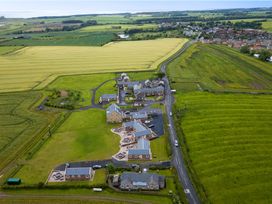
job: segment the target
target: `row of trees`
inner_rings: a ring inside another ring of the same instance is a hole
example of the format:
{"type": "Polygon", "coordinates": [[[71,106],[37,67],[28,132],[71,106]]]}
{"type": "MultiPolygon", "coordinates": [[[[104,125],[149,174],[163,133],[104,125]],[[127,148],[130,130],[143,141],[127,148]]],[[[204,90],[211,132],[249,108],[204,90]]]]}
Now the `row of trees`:
{"type": "Polygon", "coordinates": [[[272,53],[269,50],[263,49],[258,52],[254,50],[250,50],[250,47],[246,45],[247,46],[243,46],[240,48],[240,52],[246,54],[252,55],[257,54],[259,54],[259,57],[258,58],[263,61],[269,61],[267,60],[271,57],[272,53]]]}

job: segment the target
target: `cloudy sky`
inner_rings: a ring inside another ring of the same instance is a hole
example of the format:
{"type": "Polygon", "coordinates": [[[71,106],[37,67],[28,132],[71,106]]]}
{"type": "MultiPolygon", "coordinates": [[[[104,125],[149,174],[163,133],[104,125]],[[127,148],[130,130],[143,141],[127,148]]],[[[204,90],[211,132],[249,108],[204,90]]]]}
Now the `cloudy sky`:
{"type": "Polygon", "coordinates": [[[13,17],[26,17],[67,15],[80,14],[103,13],[137,12],[146,11],[162,11],[185,10],[219,9],[228,8],[242,8],[265,7],[272,7],[272,0],[262,0],[258,1],[254,0],[208,0],[210,1],[202,0],[0,0],[0,16],[13,17]]]}

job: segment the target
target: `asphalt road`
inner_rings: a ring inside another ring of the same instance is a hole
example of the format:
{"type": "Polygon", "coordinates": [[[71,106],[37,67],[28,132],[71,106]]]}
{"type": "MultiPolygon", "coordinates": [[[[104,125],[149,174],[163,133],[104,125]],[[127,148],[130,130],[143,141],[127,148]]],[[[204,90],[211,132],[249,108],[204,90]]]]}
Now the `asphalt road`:
{"type": "Polygon", "coordinates": [[[170,112],[172,112],[172,107],[174,99],[171,93],[171,90],[169,81],[167,77],[166,72],[167,65],[186,50],[189,46],[195,42],[196,41],[189,41],[184,45],[182,49],[180,49],[177,53],[162,64],[160,68],[163,73],[165,73],[165,75],[164,79],[166,83],[165,84],[165,104],[167,116],[169,124],[168,123],[169,128],[170,138],[172,149],[172,160],[173,164],[177,170],[179,179],[181,183],[184,188],[184,191],[190,204],[198,204],[201,202],[200,201],[196,192],[191,182],[186,169],[185,164],[180,147],[175,147],[174,142],[177,138],[176,132],[175,130],[173,118],[170,116],[170,112]]]}

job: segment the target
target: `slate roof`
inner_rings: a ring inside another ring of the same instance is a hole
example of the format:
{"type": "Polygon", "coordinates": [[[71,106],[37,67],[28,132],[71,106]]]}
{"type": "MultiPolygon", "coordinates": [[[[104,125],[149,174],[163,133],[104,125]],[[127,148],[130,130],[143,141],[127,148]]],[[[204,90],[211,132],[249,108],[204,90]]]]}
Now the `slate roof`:
{"type": "Polygon", "coordinates": [[[138,95],[136,94],[142,94],[142,93],[146,94],[151,93],[159,93],[164,91],[164,87],[162,86],[157,86],[159,87],[147,88],[143,88],[135,90],[134,93],[134,94],[138,95]]]}
{"type": "Polygon", "coordinates": [[[137,144],[136,149],[129,149],[128,151],[128,155],[150,155],[150,141],[146,139],[142,138],[139,138],[137,142],[137,144]]]}
{"type": "Polygon", "coordinates": [[[101,96],[102,100],[109,100],[107,99],[111,100],[115,100],[117,97],[117,95],[116,94],[104,94],[101,96]]]}
{"type": "Polygon", "coordinates": [[[146,119],[148,116],[146,112],[131,112],[130,114],[133,119],[146,119]]]}
{"type": "Polygon", "coordinates": [[[121,114],[122,114],[122,112],[120,108],[120,107],[115,104],[110,105],[107,109],[107,114],[109,114],[113,112],[117,112],[121,114]]]}
{"type": "Polygon", "coordinates": [[[122,173],[122,174],[120,178],[121,182],[121,186],[123,184],[125,187],[127,184],[131,184],[136,188],[134,189],[143,187],[144,188],[148,187],[149,184],[155,184],[159,186],[162,188],[164,187],[164,183],[165,177],[154,173],[144,173],[126,172],[122,173]]]}
{"type": "Polygon", "coordinates": [[[83,167],[79,168],[66,168],[66,175],[70,176],[77,175],[90,175],[92,169],[88,167],[83,167]]]}

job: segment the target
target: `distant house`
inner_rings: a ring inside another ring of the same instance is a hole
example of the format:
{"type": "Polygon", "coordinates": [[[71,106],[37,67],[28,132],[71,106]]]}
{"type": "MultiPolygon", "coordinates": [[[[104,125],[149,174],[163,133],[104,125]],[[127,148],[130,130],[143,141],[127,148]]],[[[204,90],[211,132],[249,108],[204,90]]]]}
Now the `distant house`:
{"type": "Polygon", "coordinates": [[[165,177],[157,174],[151,173],[140,173],[128,172],[124,172],[120,177],[120,184],[119,188],[122,190],[159,190],[165,188],[165,177]]]}
{"type": "Polygon", "coordinates": [[[76,181],[83,180],[90,180],[92,176],[93,171],[92,168],[88,167],[80,167],[78,168],[66,168],[65,171],[65,180],[71,181],[78,180],[76,181]]]}
{"type": "Polygon", "coordinates": [[[104,94],[100,97],[99,101],[100,103],[111,102],[112,101],[116,101],[117,99],[117,95],[115,94],[104,94]]]}
{"type": "Polygon", "coordinates": [[[115,104],[110,105],[107,109],[106,112],[106,114],[107,122],[112,123],[121,123],[123,120],[124,116],[123,112],[120,108],[120,107],[115,104]]]}
{"type": "Polygon", "coordinates": [[[128,159],[131,160],[139,160],[137,159],[144,160],[150,160],[151,158],[151,152],[150,145],[150,141],[142,137],[137,140],[137,144],[135,149],[129,149],[128,152],[128,159]]]}

